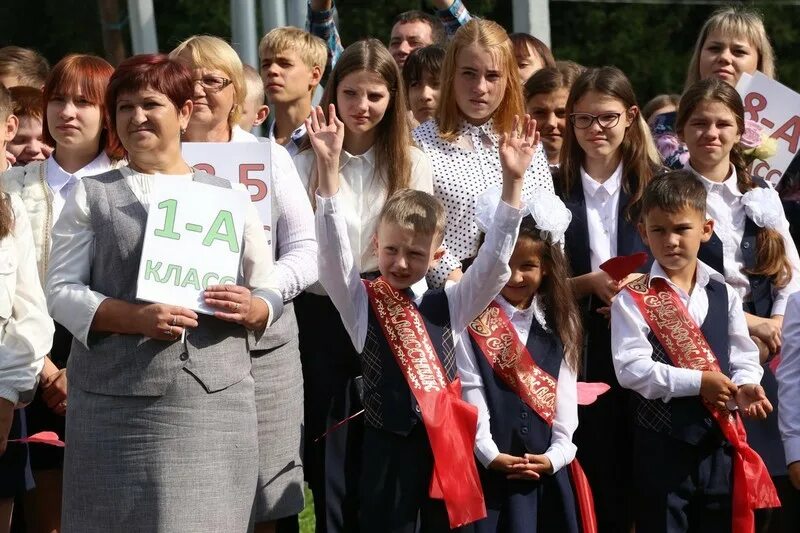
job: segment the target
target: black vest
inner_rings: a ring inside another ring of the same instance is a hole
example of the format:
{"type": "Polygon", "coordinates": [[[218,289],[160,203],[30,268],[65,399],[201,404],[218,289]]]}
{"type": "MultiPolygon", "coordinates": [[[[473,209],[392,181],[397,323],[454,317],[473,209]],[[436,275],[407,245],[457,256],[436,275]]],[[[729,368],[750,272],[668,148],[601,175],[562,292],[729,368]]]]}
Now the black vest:
{"type": "MultiPolygon", "coordinates": [[[[767,277],[748,274],[751,301],[746,303],[747,311],[761,317],[767,317],[771,316],[773,301],[772,291],[773,289],[771,280],[767,277]]],[[[760,229],[750,218],[746,217],[743,239],[740,246],[746,271],[755,268],[757,256],[757,235],[760,229]]],[[[724,276],[724,267],[723,244],[715,232],[707,243],[702,243],[698,255],[699,259],[724,276]]],[[[768,186],[765,181],[759,178],[753,178],[757,185],[763,188],[768,186]]]]}
{"type": "MultiPolygon", "coordinates": [[[[366,340],[362,354],[362,364],[364,391],[365,422],[370,426],[401,435],[407,435],[421,419],[419,407],[393,354],[370,303],[368,317],[368,328],[366,340]]],[[[432,344],[451,382],[456,376],[456,368],[454,348],[447,297],[443,289],[427,291],[418,307],[432,344]]]]}
{"type": "MultiPolygon", "coordinates": [[[[509,389],[501,377],[497,375],[491,367],[475,341],[470,337],[471,345],[483,382],[490,414],[490,426],[493,439],[501,452],[521,456],[525,453],[542,454],[548,449],[552,436],[552,428],[514,392],[509,389]]],[[[556,335],[546,332],[534,318],[527,341],[526,346],[535,364],[557,380],[563,357],[563,345],[556,335]]]]}
{"type": "MultiPolygon", "coordinates": [[[[722,434],[710,412],[704,405],[700,396],[674,398],[665,404],[661,399],[649,400],[635,393],[635,421],[640,426],[667,434],[679,440],[695,445],[708,438],[715,439],[722,439],[722,434]]],[[[730,377],[729,346],[728,294],[726,285],[711,279],[705,289],[708,295],[709,307],[706,317],[701,327],[702,332],[717,360],[722,372],[730,377]]],[[[674,366],[671,360],[654,334],[650,332],[647,337],[653,348],[652,360],[674,366]]]]}
{"type": "MultiPolygon", "coordinates": [[[[588,224],[585,198],[582,183],[579,178],[569,191],[558,191],[566,206],[572,212],[572,219],[565,236],[565,248],[573,275],[578,276],[592,272],[590,257],[590,248],[588,224]]],[[[642,240],[635,224],[629,222],[625,216],[625,212],[630,200],[629,196],[620,184],[618,212],[617,238],[617,255],[622,256],[649,251],[642,240]]],[[[648,258],[648,264],[640,271],[647,272],[653,260],[648,258]]]]}

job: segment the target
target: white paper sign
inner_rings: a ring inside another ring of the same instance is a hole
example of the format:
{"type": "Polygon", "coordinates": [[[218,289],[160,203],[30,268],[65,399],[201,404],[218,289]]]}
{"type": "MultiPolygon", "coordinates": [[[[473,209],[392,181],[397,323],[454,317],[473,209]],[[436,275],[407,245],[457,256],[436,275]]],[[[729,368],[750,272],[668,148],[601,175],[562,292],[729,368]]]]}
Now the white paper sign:
{"type": "Polygon", "coordinates": [[[256,207],[270,245],[272,240],[271,231],[271,143],[253,142],[238,142],[218,143],[204,142],[202,143],[182,143],[182,154],[186,162],[193,167],[230,181],[234,184],[242,184],[247,188],[256,207]]]}
{"type": "Polygon", "coordinates": [[[157,182],[151,198],[137,283],[137,299],[180,306],[213,315],[214,310],[205,305],[201,294],[207,286],[218,284],[235,284],[239,269],[248,196],[244,190],[222,188],[191,181],[163,179],[157,182]]]}
{"type": "Polygon", "coordinates": [[[787,87],[757,71],[754,75],[743,74],[736,87],[743,100],[746,119],[759,123],[777,144],[777,153],[766,161],[757,160],[752,169],[753,174],[776,184],[797,153],[800,142],[800,95],[787,87]]]}

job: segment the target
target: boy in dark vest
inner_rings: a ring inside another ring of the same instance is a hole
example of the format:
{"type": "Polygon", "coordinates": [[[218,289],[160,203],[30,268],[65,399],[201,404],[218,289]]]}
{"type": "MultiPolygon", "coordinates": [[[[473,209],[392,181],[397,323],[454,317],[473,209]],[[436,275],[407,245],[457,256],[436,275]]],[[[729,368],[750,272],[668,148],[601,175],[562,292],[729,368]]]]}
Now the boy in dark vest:
{"type": "MultiPolygon", "coordinates": [[[[360,531],[449,531],[487,516],[473,454],[478,412],[462,400],[456,366],[459,334],[486,308],[510,277],[508,262],[514,248],[522,213],[520,200],[524,173],[536,149],[535,121],[525,120],[521,131],[505,135],[500,147],[503,170],[502,198],[481,251],[461,281],[442,290],[428,291],[424,275],[442,258],[445,217],[444,205],[428,193],[406,189],[398,191],[384,204],[374,241],[381,277],[372,282],[362,281],[355,266],[339,199],[339,171],[320,165],[316,220],[320,254],[320,280],[334,302],[356,350],[361,354],[364,386],[365,427],[359,510],[360,531]]],[[[308,133],[318,152],[344,132],[342,123],[333,117],[327,126],[320,110],[320,125],[313,124],[308,133]]]]}
{"type": "Polygon", "coordinates": [[[714,222],[706,219],[706,190],[689,171],[674,171],[653,180],[644,191],[639,229],[655,260],[649,274],[630,282],[612,304],[611,321],[614,365],[620,384],[636,392],[634,403],[634,473],[636,530],[646,533],[696,531],[712,532],[753,531],[753,509],[779,506],[773,485],[762,460],[747,444],[740,415],[762,420],[773,409],[759,384],[762,374],[757,349],[749,336],[740,298],[718,273],[696,258],[701,244],[711,238],[714,222]]]}

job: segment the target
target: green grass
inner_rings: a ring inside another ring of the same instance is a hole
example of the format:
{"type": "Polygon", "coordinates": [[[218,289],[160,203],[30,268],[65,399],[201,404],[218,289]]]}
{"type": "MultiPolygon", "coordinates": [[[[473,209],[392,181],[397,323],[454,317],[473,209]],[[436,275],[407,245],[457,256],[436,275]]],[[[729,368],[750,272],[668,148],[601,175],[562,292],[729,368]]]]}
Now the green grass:
{"type": "Polygon", "coordinates": [[[311,492],[306,486],[305,491],[305,498],[306,504],[304,509],[299,516],[300,532],[303,533],[314,533],[315,529],[315,521],[313,497],[311,492]]]}

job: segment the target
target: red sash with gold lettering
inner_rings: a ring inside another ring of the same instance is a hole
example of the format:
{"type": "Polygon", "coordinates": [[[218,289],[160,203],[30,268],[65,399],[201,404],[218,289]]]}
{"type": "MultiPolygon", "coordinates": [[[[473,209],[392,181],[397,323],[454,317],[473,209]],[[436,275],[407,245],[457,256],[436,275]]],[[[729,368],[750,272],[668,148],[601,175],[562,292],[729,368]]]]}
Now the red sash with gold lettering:
{"type": "MultiPolygon", "coordinates": [[[[494,300],[482,314],[471,323],[468,329],[471,336],[480,349],[489,365],[511,391],[518,395],[548,426],[552,426],[556,404],[557,380],[537,365],[526,347],[521,341],[506,314],[494,300]]],[[[593,533],[597,531],[597,525],[592,494],[586,476],[576,458],[570,464],[570,472],[584,533],[593,533]]]]}
{"type": "Polygon", "coordinates": [[[380,276],[376,281],[364,281],[372,308],[395,358],[419,406],[434,458],[434,469],[430,489],[430,497],[444,500],[452,529],[487,517],[482,489],[473,454],[477,425],[477,409],[461,399],[461,384],[458,378],[450,382],[432,345],[419,310],[406,294],[392,287],[380,276]]]}
{"type": "MultiPolygon", "coordinates": [[[[679,297],[663,278],[656,278],[648,283],[649,276],[644,276],[626,286],[648,325],[676,367],[707,371],[721,372],[719,364],[701,330],[691,318],[687,309],[679,297]]],[[[738,533],[751,533],[754,529],[754,509],[779,507],[780,503],[775,488],[764,463],[760,457],[746,442],[746,433],[740,417],[737,413],[717,409],[710,404],[704,402],[721,429],[724,436],[734,447],[732,492],[733,532],[738,533]]]]}

